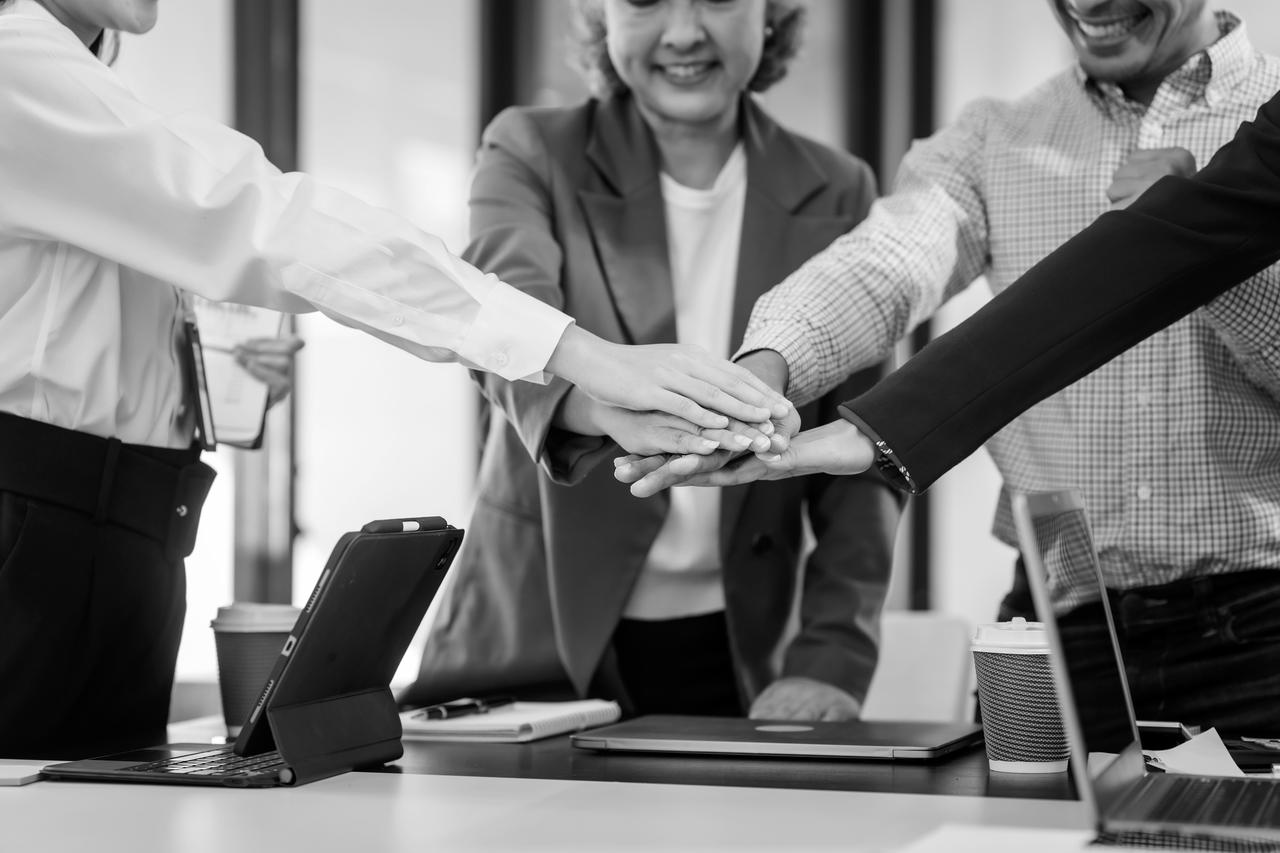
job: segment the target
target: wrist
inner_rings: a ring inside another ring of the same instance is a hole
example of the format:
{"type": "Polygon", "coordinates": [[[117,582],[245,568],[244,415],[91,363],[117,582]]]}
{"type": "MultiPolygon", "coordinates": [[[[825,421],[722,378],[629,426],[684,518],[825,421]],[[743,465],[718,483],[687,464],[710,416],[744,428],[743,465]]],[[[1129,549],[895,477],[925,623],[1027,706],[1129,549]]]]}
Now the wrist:
{"type": "Polygon", "coordinates": [[[588,395],[576,387],[572,387],[558,406],[553,417],[553,425],[560,429],[582,435],[598,436],[608,434],[600,422],[604,407],[588,395]]]}
{"type": "Polygon", "coordinates": [[[593,360],[600,357],[599,348],[604,341],[575,324],[567,326],[547,364],[547,371],[566,380],[575,385],[580,385],[593,360]]]}
{"type": "Polygon", "coordinates": [[[735,359],[736,363],[749,370],[776,392],[785,396],[786,388],[789,377],[789,368],[783,356],[775,350],[767,349],[756,349],[735,359]]]}

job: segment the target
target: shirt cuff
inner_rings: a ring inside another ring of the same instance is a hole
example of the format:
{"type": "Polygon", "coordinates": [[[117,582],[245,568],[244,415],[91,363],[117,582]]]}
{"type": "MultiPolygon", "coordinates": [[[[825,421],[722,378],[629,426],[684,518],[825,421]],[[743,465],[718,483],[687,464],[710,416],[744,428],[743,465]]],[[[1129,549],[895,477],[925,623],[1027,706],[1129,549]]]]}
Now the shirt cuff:
{"type": "Polygon", "coordinates": [[[809,356],[812,348],[807,345],[804,328],[785,324],[771,324],[747,332],[734,360],[757,350],[773,350],[781,355],[788,367],[788,383],[783,395],[798,407],[811,402],[821,396],[821,377],[818,367],[809,356]]]}
{"type": "Polygon", "coordinates": [[[459,342],[457,352],[459,356],[480,369],[494,373],[509,381],[524,380],[545,384],[550,377],[544,370],[565,331],[573,319],[547,304],[507,284],[495,280],[471,326],[459,342]]]}
{"type": "Polygon", "coordinates": [[[847,421],[853,424],[876,448],[876,466],[890,484],[897,488],[912,494],[920,494],[921,490],[909,470],[888,443],[858,415],[848,408],[845,403],[838,407],[839,414],[847,421]]]}

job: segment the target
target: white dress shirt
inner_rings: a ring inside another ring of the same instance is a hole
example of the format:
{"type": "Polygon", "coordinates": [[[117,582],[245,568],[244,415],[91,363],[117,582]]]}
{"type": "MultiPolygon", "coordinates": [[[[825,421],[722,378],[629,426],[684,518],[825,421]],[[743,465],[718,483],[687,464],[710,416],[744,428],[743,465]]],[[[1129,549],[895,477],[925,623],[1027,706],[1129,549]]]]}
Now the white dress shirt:
{"type": "Polygon", "coordinates": [[[299,174],[281,174],[251,139],[207,118],[163,115],[139,101],[120,79],[35,0],[17,0],[0,9],[0,337],[0,411],[131,443],[180,448],[191,441],[178,351],[181,320],[179,291],[296,313],[316,310],[430,361],[461,361],[511,379],[538,379],[571,319],[452,256],[441,241],[394,215],[299,174]]]}
{"type": "MultiPolygon", "coordinates": [[[[661,175],[678,342],[698,345],[715,355],[728,356],[746,186],[746,154],[741,143],[732,153],[711,188],[703,190],[685,187],[666,174],[661,175]]],[[[670,619],[709,613],[725,609],[719,537],[721,496],[719,488],[679,488],[670,490],[669,509],[623,612],[625,617],[639,619],[670,619]]]]}

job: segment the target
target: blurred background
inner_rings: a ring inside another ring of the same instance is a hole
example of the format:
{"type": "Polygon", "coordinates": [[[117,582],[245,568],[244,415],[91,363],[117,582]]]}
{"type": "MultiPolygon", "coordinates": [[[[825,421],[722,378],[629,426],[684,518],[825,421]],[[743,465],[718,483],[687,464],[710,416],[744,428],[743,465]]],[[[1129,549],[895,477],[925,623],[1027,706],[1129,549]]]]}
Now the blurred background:
{"type": "MultiPolygon", "coordinates": [[[[408,217],[459,252],[465,247],[468,176],[481,128],[498,110],[511,104],[575,102],[586,90],[565,62],[568,0],[202,0],[162,4],[160,25],[144,39],[125,38],[116,67],[146,100],[175,112],[198,112],[232,124],[259,139],[278,166],[301,170],[408,217]]],[[[272,411],[265,448],[254,452],[221,449],[207,459],[220,471],[188,569],[188,615],[177,675],[181,682],[212,683],[217,676],[210,622],[218,606],[234,600],[304,601],[338,536],[375,518],[438,514],[466,528],[478,459],[477,396],[462,367],[429,365],[317,316],[298,318],[297,333],[304,338],[293,401],[272,411]]],[[[1023,0],[806,0],[809,16],[802,51],[788,78],[767,93],[766,106],[785,124],[820,141],[847,148],[872,163],[884,191],[907,144],[951,119],[975,97],[1015,98],[1071,62],[1070,50],[1046,3],[1023,0]]],[[[956,614],[972,624],[990,620],[1011,576],[1014,553],[989,536],[999,479],[983,451],[950,473],[912,507],[903,525],[889,607],[956,614]]],[[[1273,0],[1234,0],[1228,8],[1245,19],[1256,47],[1280,54],[1280,5],[1273,0]]],[[[901,357],[980,307],[988,292],[980,283],[958,298],[902,349],[901,357]]],[[[416,671],[418,650],[410,650],[400,673],[416,671]]]]}

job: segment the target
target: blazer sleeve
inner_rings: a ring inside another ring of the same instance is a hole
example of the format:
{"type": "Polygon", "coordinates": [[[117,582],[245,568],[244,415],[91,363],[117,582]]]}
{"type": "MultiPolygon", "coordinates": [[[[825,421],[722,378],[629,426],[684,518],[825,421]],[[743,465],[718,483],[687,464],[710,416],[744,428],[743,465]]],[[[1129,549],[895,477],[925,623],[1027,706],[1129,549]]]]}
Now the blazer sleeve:
{"type": "MultiPolygon", "coordinates": [[[[800,627],[784,654],[782,672],[783,676],[805,676],[837,686],[863,703],[878,660],[879,618],[886,595],[892,564],[895,537],[905,495],[891,487],[877,471],[855,476],[812,475],[806,481],[806,507],[816,542],[806,561],[800,603],[800,627]]],[[[852,394],[871,386],[884,374],[881,367],[861,371],[835,390],[852,394]]],[[[820,402],[818,423],[825,423],[837,417],[835,395],[828,395],[820,402]]]]}
{"type": "MultiPolygon", "coordinates": [[[[462,257],[481,270],[491,273],[521,291],[561,311],[566,299],[561,286],[563,253],[555,234],[551,185],[555,171],[551,155],[534,121],[524,112],[514,107],[497,116],[483,134],[469,199],[471,242],[462,257]]],[[[559,377],[542,386],[510,382],[489,374],[473,373],[487,401],[501,411],[514,428],[527,452],[552,478],[562,482],[574,477],[580,461],[611,445],[603,438],[560,434],[560,440],[551,441],[553,417],[572,386],[559,377]]]]}
{"type": "Polygon", "coordinates": [[[842,413],[876,442],[882,467],[909,491],[921,491],[1027,409],[1280,259],[1280,98],[1278,94],[1193,178],[1163,178],[1127,209],[1108,213],[1047,257],[961,325],[934,341],[892,376],[842,407],[842,413]]]}
{"type": "MultiPolygon", "coordinates": [[[[863,702],[878,659],[879,618],[889,583],[895,535],[905,497],[876,472],[848,477],[813,475],[805,480],[805,503],[816,542],[806,561],[800,600],[800,626],[783,657],[782,676],[805,676],[837,686],[863,702]]],[[[826,423],[838,417],[839,402],[871,387],[887,372],[883,363],[853,375],[816,402],[816,423],[826,423]]],[[[851,209],[862,219],[877,194],[874,177],[866,165],[855,160],[851,209]]]]}

